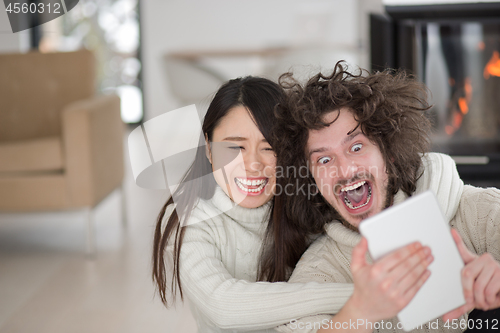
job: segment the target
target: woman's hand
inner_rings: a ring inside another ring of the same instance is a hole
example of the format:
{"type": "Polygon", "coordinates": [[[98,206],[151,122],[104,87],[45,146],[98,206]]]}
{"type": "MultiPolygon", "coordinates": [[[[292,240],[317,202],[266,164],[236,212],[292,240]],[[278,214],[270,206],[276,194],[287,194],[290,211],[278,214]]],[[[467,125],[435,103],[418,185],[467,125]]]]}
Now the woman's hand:
{"type": "Polygon", "coordinates": [[[351,268],[354,281],[354,293],[345,306],[357,319],[363,319],[373,322],[394,317],[400,311],[409,303],[430,275],[427,268],[433,260],[430,249],[417,242],[403,247],[372,264],[366,263],[366,255],[368,247],[366,239],[362,238],[360,243],[353,249],[351,268]]]}

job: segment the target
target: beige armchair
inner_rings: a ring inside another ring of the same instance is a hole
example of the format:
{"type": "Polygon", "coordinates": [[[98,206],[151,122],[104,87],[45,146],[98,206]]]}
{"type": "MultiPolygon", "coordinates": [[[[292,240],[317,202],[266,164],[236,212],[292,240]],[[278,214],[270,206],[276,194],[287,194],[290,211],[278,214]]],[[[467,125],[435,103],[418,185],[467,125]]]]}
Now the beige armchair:
{"type": "Polygon", "coordinates": [[[84,51],[55,53],[0,54],[0,211],[42,211],[87,208],[88,217],[87,251],[94,253],[92,210],[104,198],[122,184],[124,171],[123,142],[124,127],[120,115],[120,99],[115,95],[95,95],[95,59],[90,51],[84,51]]]}

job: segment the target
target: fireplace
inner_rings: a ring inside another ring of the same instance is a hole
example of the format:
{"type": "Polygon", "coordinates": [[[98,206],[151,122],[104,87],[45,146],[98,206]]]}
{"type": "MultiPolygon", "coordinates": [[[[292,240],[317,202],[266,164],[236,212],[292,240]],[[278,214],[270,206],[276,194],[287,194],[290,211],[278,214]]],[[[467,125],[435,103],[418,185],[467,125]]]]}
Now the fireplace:
{"type": "Polygon", "coordinates": [[[371,15],[371,55],[372,69],[376,70],[386,68],[404,68],[427,84],[431,92],[432,109],[427,113],[433,124],[432,144],[433,150],[451,155],[456,160],[459,172],[465,181],[495,185],[500,184],[500,3],[478,3],[476,4],[459,4],[416,6],[385,6],[387,15],[371,15]]]}

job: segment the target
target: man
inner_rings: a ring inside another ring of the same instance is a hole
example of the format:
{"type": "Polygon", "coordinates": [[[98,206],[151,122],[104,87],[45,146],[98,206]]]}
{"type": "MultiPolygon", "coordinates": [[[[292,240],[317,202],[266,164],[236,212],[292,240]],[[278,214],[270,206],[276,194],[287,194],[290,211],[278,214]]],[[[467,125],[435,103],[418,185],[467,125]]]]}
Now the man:
{"type": "MultiPolygon", "coordinates": [[[[283,177],[277,185],[294,184],[298,186],[315,184],[322,195],[312,197],[300,194],[286,197],[287,203],[283,205],[277,200],[276,211],[283,211],[291,228],[306,227],[304,223],[325,224],[326,234],[315,241],[301,258],[288,282],[353,282],[355,287],[351,298],[337,315],[302,318],[278,329],[284,331],[326,332],[340,326],[346,331],[352,328],[335,325],[359,319],[371,321],[389,320],[390,326],[378,326],[378,331],[402,331],[395,315],[408,304],[428,276],[426,268],[433,258],[426,249],[416,244],[374,263],[366,262],[367,244],[358,231],[359,224],[365,219],[403,201],[409,196],[431,189],[436,193],[441,207],[454,230],[453,235],[465,264],[462,279],[467,304],[443,316],[444,320],[455,318],[474,308],[485,310],[500,308],[500,191],[496,189],[481,189],[465,185],[459,178],[452,160],[446,155],[427,153],[429,143],[427,134],[430,126],[424,112],[430,108],[426,101],[426,87],[401,73],[382,72],[366,76],[348,73],[339,62],[330,76],[316,75],[303,86],[285,78],[284,84],[289,90],[289,102],[277,111],[281,120],[276,132],[278,164],[297,167],[307,165],[312,176],[298,179],[283,177]],[[309,220],[308,216],[317,216],[321,211],[325,219],[309,220]]],[[[427,324],[421,329],[436,332],[464,331],[464,327],[453,327],[440,319],[438,328],[427,324]]],[[[354,330],[371,332],[374,326],[362,326],[354,330]]]]}

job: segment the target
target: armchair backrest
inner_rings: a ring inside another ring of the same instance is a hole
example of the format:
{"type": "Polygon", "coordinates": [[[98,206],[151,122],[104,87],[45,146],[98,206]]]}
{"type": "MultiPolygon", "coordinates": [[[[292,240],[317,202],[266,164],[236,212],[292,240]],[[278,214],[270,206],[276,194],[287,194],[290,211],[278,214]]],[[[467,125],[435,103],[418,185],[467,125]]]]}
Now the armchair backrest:
{"type": "Polygon", "coordinates": [[[0,141],[30,140],[36,138],[61,135],[61,112],[64,107],[72,102],[88,98],[95,95],[95,60],[92,52],[84,50],[74,52],[54,53],[43,53],[33,52],[22,54],[0,54],[0,141]]]}

